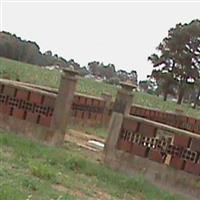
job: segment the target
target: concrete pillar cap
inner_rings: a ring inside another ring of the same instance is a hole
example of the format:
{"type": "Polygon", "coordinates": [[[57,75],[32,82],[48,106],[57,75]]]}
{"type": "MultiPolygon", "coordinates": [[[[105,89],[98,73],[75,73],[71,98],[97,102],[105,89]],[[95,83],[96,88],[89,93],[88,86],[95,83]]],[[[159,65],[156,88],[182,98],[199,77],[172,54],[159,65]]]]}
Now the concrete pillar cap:
{"type": "Polygon", "coordinates": [[[66,69],[63,69],[63,72],[68,75],[73,76],[75,76],[79,74],[79,72],[73,69],[68,68],[64,68],[66,69]]]}
{"type": "Polygon", "coordinates": [[[137,88],[137,86],[131,83],[125,82],[120,82],[121,87],[126,90],[128,91],[132,91],[132,90],[137,88]]]}

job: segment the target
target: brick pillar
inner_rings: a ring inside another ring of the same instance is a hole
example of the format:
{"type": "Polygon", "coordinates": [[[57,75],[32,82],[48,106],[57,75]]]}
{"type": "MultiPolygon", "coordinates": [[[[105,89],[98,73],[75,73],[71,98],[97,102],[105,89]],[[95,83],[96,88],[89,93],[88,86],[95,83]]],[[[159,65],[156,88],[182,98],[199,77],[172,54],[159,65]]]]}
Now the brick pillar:
{"type": "Polygon", "coordinates": [[[112,99],[112,95],[108,93],[102,93],[101,97],[102,95],[102,97],[105,101],[105,107],[103,115],[102,123],[104,128],[108,128],[109,123],[110,119],[111,115],[110,117],[110,112],[112,99]]]}
{"type": "Polygon", "coordinates": [[[62,74],[59,88],[57,97],[56,99],[54,111],[51,124],[51,130],[55,131],[54,136],[53,143],[61,143],[64,141],[64,137],[67,125],[68,122],[71,114],[71,106],[73,101],[77,80],[78,80],[76,76],[79,72],[72,70],[68,69],[64,69],[62,74]]]}
{"type": "Polygon", "coordinates": [[[118,92],[114,103],[113,110],[109,126],[109,131],[108,129],[109,134],[106,141],[105,150],[104,148],[105,154],[105,162],[108,163],[109,163],[109,161],[114,159],[115,155],[116,147],[120,133],[121,127],[123,122],[123,118],[125,114],[126,115],[130,113],[130,111],[132,103],[133,95],[132,90],[137,87],[136,86],[131,84],[123,83],[121,83],[121,88],[118,92]]]}

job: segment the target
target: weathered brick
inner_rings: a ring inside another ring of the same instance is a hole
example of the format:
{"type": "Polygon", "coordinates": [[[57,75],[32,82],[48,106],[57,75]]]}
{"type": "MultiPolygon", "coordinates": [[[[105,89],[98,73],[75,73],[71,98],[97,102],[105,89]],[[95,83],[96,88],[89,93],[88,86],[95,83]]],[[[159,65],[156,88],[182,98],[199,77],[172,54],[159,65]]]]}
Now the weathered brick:
{"type": "Polygon", "coordinates": [[[73,103],[78,104],[79,104],[80,96],[76,95],[75,94],[73,101],[73,103]]]}
{"type": "Polygon", "coordinates": [[[175,156],[171,158],[170,162],[170,166],[174,167],[175,168],[180,170],[183,169],[184,165],[184,160],[183,160],[176,156],[175,156]]]}
{"type": "Polygon", "coordinates": [[[0,104],[0,112],[6,115],[10,115],[11,113],[11,107],[6,104],[0,104]]]}
{"type": "Polygon", "coordinates": [[[195,125],[196,121],[196,119],[191,117],[187,117],[187,123],[186,130],[193,132],[194,132],[195,125]]]}
{"type": "Polygon", "coordinates": [[[79,104],[82,105],[86,105],[87,98],[83,96],[80,96],[79,99],[79,104]]]}
{"type": "Polygon", "coordinates": [[[30,96],[30,100],[29,98],[30,102],[38,104],[41,104],[42,102],[43,96],[40,94],[35,92],[31,92],[30,96]]]}
{"type": "Polygon", "coordinates": [[[143,157],[147,157],[148,152],[148,148],[143,146],[137,145],[139,144],[134,143],[131,150],[131,153],[138,156],[143,157]]]}
{"type": "Polygon", "coordinates": [[[0,93],[3,93],[4,84],[0,83],[0,93]]]}
{"type": "Polygon", "coordinates": [[[101,100],[99,102],[99,106],[100,108],[104,108],[105,106],[105,101],[101,100]]]}
{"type": "Polygon", "coordinates": [[[197,151],[200,152],[200,139],[194,138],[192,138],[191,141],[190,149],[193,151],[197,151]]]}
{"type": "Polygon", "coordinates": [[[161,110],[159,113],[159,122],[164,123],[165,123],[164,116],[164,114],[161,110]]]}
{"type": "Polygon", "coordinates": [[[93,99],[93,104],[91,105],[98,107],[100,102],[99,100],[95,99],[93,99]]]}
{"type": "Polygon", "coordinates": [[[46,106],[54,108],[56,99],[56,97],[52,97],[46,96],[45,95],[43,105],[46,106]]]}
{"type": "Polygon", "coordinates": [[[196,119],[191,117],[188,117],[188,123],[193,124],[193,126],[196,122],[196,119]]]}
{"type": "Polygon", "coordinates": [[[13,97],[14,97],[16,90],[16,88],[14,87],[5,85],[3,92],[3,94],[13,97]]]}
{"type": "Polygon", "coordinates": [[[166,124],[171,126],[175,126],[176,120],[175,115],[171,113],[167,113],[166,116],[166,123],[165,121],[166,124]]]}
{"type": "Polygon", "coordinates": [[[141,117],[145,117],[146,116],[145,112],[146,114],[146,109],[141,107],[136,108],[138,109],[139,116],[141,117]]]}
{"type": "Polygon", "coordinates": [[[174,145],[181,146],[187,148],[190,142],[190,137],[189,136],[181,135],[176,135],[178,134],[174,135],[174,145]]]}
{"type": "Polygon", "coordinates": [[[182,129],[186,130],[186,127],[188,118],[185,116],[181,116],[183,115],[179,116],[179,126],[178,127],[182,129]]]}
{"type": "Polygon", "coordinates": [[[33,123],[37,123],[38,121],[38,117],[40,116],[36,113],[31,112],[27,112],[26,115],[26,120],[32,122],[33,123]]]}
{"type": "Polygon", "coordinates": [[[155,114],[154,118],[156,122],[157,121],[159,116],[159,113],[156,109],[155,114]]]}
{"type": "Polygon", "coordinates": [[[92,99],[91,98],[87,98],[87,100],[86,105],[91,106],[92,104],[92,99]]]}
{"type": "Polygon", "coordinates": [[[185,171],[196,175],[200,175],[200,163],[194,163],[190,161],[186,161],[186,163],[184,169],[185,171]]]}
{"type": "Polygon", "coordinates": [[[145,114],[145,118],[149,119],[150,117],[150,110],[146,109],[145,114]]]}
{"type": "Polygon", "coordinates": [[[194,132],[200,135],[200,120],[197,120],[194,126],[194,132]]]}
{"type": "Polygon", "coordinates": [[[148,156],[150,160],[157,161],[155,162],[163,163],[165,160],[166,156],[162,155],[160,151],[152,149],[149,151],[149,152],[148,156]]]}
{"type": "Polygon", "coordinates": [[[131,119],[125,119],[123,122],[123,127],[128,130],[135,132],[137,132],[139,125],[139,123],[131,119]]]}
{"type": "Polygon", "coordinates": [[[26,112],[22,109],[16,108],[14,108],[12,113],[12,117],[13,116],[20,119],[24,119],[25,113],[26,112]]]}
{"type": "Polygon", "coordinates": [[[43,126],[49,127],[51,123],[52,117],[48,116],[49,117],[43,116],[41,115],[39,119],[39,124],[41,124],[43,126]]]}
{"type": "Polygon", "coordinates": [[[154,137],[156,133],[156,127],[142,123],[140,123],[139,130],[138,132],[143,135],[146,136],[150,137],[154,137]]]}
{"type": "Polygon", "coordinates": [[[150,119],[154,121],[155,121],[156,115],[156,111],[152,110],[150,112],[150,119]]]}
{"type": "Polygon", "coordinates": [[[136,107],[134,106],[132,106],[130,110],[130,114],[132,115],[136,115],[136,107]]]}
{"type": "Polygon", "coordinates": [[[130,152],[133,145],[134,144],[130,141],[125,140],[121,139],[120,139],[117,144],[117,148],[126,152],[130,152]]]}
{"type": "Polygon", "coordinates": [[[26,101],[27,99],[28,101],[29,91],[20,89],[18,89],[16,94],[16,98],[18,98],[26,101]]]}

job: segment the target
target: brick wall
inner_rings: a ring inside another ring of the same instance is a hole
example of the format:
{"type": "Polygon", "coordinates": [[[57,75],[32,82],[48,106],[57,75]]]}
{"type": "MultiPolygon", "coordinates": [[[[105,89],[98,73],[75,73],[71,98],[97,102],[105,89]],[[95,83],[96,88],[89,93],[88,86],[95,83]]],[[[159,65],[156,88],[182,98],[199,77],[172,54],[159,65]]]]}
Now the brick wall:
{"type": "MultiPolygon", "coordinates": [[[[3,80],[0,84],[0,113],[4,114],[26,121],[42,125],[47,127],[50,126],[51,121],[53,113],[55,103],[58,91],[55,89],[25,83],[3,80]]],[[[92,126],[101,125],[104,118],[108,119],[107,122],[109,123],[109,115],[104,113],[105,109],[105,101],[103,98],[86,95],[75,93],[74,98],[72,105],[71,116],[71,122],[74,123],[91,125],[92,126]]]]}
{"type": "Polygon", "coordinates": [[[200,135],[200,120],[186,115],[171,112],[167,112],[161,111],[157,109],[152,109],[139,106],[135,105],[134,104],[131,108],[130,114],[136,116],[137,116],[161,123],[175,127],[180,129],[189,131],[196,134],[200,135]]]}
{"type": "Polygon", "coordinates": [[[104,116],[105,104],[105,100],[101,98],[79,94],[75,94],[72,106],[72,120],[76,123],[81,123],[93,125],[100,125],[102,122],[104,116]]]}
{"type": "Polygon", "coordinates": [[[55,99],[56,101],[56,95],[35,89],[10,83],[6,82],[0,82],[0,113],[4,115],[5,115],[26,121],[27,121],[44,126],[49,127],[50,125],[54,109],[55,99]]]}
{"type": "Polygon", "coordinates": [[[118,137],[117,149],[124,151],[130,154],[138,156],[176,169],[177,170],[181,170],[194,175],[200,176],[200,137],[194,134],[186,133],[181,132],[181,130],[177,130],[171,129],[167,127],[162,127],[162,124],[158,125],[158,122],[156,125],[149,120],[148,119],[149,123],[145,123],[135,117],[126,116],[123,120],[119,138],[118,137]]]}

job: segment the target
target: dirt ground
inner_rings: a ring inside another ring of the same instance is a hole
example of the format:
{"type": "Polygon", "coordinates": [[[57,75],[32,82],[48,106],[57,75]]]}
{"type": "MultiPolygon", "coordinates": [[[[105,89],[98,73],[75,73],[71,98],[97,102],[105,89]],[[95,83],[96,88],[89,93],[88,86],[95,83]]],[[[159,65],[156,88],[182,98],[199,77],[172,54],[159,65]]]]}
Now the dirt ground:
{"type": "Polygon", "coordinates": [[[66,133],[65,137],[65,141],[68,142],[74,143],[80,147],[84,149],[96,159],[99,161],[102,161],[103,157],[103,150],[101,150],[92,146],[87,142],[91,140],[92,140],[100,142],[104,144],[105,144],[105,140],[97,136],[87,134],[87,133],[71,129],[66,133]]]}

